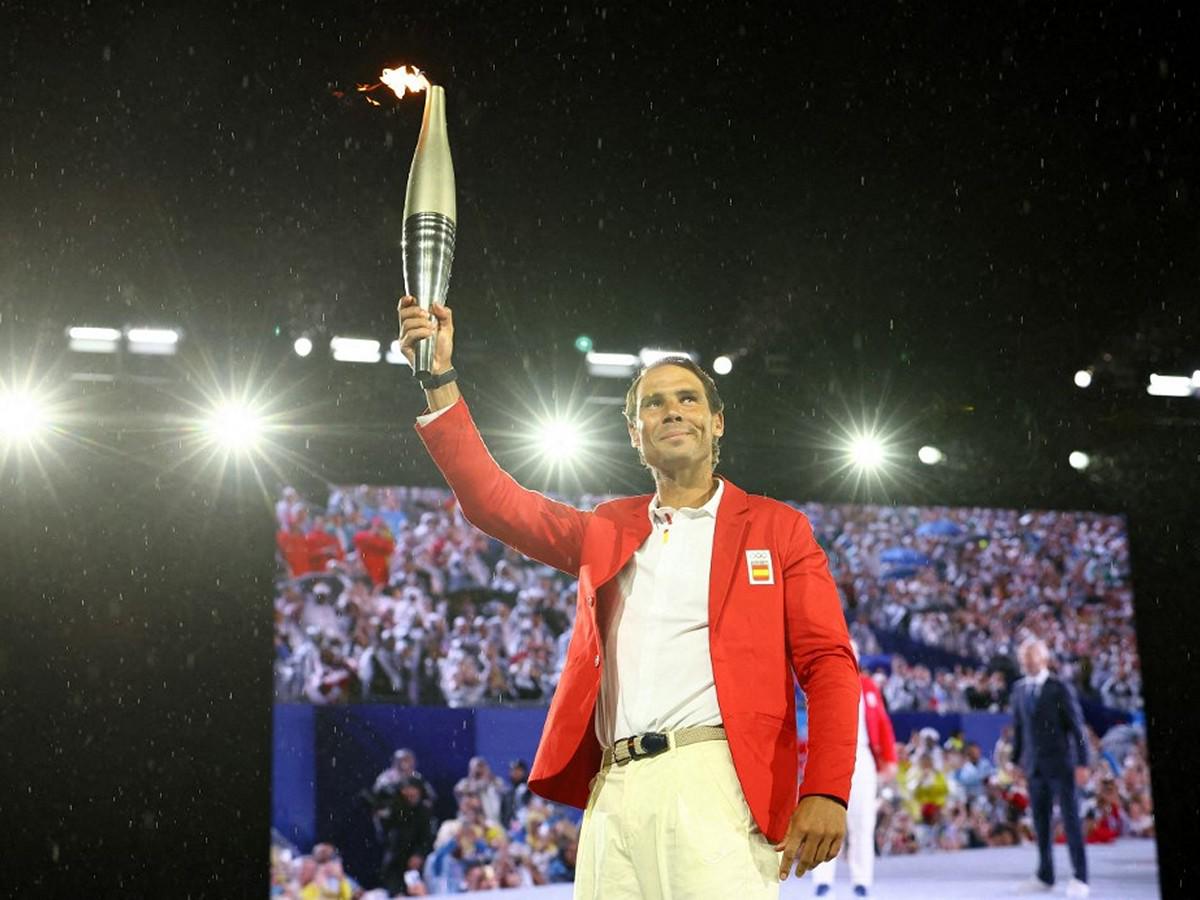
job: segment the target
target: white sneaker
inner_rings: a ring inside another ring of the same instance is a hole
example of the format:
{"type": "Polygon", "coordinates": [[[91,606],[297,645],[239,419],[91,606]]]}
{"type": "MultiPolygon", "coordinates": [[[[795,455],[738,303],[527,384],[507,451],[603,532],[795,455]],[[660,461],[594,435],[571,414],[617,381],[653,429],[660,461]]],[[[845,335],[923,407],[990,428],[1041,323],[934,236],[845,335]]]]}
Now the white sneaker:
{"type": "Polygon", "coordinates": [[[1070,900],[1082,900],[1089,896],[1090,889],[1087,883],[1074,878],[1072,878],[1068,884],[1066,890],[1066,897],[1070,900]]]}
{"type": "Polygon", "coordinates": [[[1017,888],[1017,894],[1030,894],[1049,893],[1053,891],[1053,885],[1045,883],[1035,876],[1021,883],[1017,888]]]}

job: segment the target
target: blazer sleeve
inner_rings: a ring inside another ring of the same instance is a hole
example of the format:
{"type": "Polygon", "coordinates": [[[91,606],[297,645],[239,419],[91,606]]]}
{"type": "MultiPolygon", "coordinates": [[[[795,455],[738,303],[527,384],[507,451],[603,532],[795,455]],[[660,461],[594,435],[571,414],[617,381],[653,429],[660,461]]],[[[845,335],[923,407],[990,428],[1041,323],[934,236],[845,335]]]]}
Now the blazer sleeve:
{"type": "Polygon", "coordinates": [[[829,570],[826,556],[816,541],[807,518],[801,515],[796,518],[789,544],[789,557],[784,567],[784,597],[788,650],[795,675],[807,698],[809,714],[808,758],[799,795],[826,795],[847,802],[856,754],[858,707],[861,688],[857,665],[852,651],[837,590],[829,570]]]}
{"type": "Polygon", "coordinates": [[[1012,762],[1021,765],[1021,761],[1024,741],[1023,711],[1021,707],[1022,682],[1018,681],[1014,686],[1011,695],[1011,709],[1013,724],[1012,762]]]}
{"type": "Polygon", "coordinates": [[[883,763],[896,764],[898,760],[894,730],[890,715],[880,701],[879,709],[880,729],[880,737],[883,763]]]}
{"type": "Polygon", "coordinates": [[[1076,766],[1088,766],[1090,757],[1083,715],[1077,694],[1072,685],[1065,681],[1060,679],[1065,698],[1061,706],[1065,727],[1076,748],[1076,766]]]}
{"type": "Polygon", "coordinates": [[[467,520],[482,531],[529,557],[574,576],[578,575],[585,529],[591,515],[522,487],[494,460],[483,441],[464,400],[460,398],[435,419],[416,426],[417,431],[454,494],[467,520]]]}

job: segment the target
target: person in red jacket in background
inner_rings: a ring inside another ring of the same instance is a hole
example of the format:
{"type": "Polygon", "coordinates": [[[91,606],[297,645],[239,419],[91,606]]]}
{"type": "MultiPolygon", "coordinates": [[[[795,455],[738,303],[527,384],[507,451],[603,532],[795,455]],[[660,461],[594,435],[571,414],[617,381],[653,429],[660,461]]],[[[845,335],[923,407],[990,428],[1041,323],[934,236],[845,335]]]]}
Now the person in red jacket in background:
{"type": "Polygon", "coordinates": [[[344,560],[344,553],[338,538],[325,529],[325,517],[318,515],[314,519],[313,526],[306,536],[306,541],[309,557],[309,570],[315,572],[324,572],[331,560],[344,560]]]}
{"type": "Polygon", "coordinates": [[[277,546],[291,578],[297,578],[311,571],[309,549],[303,529],[304,513],[301,511],[289,519],[285,528],[277,532],[276,538],[277,546]]]}
{"type": "MultiPolygon", "coordinates": [[[[878,687],[868,673],[860,672],[861,692],[856,763],[851,785],[847,815],[847,840],[843,846],[843,853],[848,859],[854,897],[867,897],[873,884],[878,782],[893,780],[896,774],[898,763],[893,727],[878,687]]],[[[831,896],[837,858],[816,866],[813,876],[817,897],[831,896]]],[[[852,639],[851,645],[857,659],[860,651],[852,639]]]]}
{"type": "Polygon", "coordinates": [[[385,520],[377,516],[372,519],[370,528],[358,532],[354,538],[354,544],[358,552],[364,568],[376,587],[387,584],[389,576],[389,560],[395,548],[395,542],[388,529],[385,520]]]}

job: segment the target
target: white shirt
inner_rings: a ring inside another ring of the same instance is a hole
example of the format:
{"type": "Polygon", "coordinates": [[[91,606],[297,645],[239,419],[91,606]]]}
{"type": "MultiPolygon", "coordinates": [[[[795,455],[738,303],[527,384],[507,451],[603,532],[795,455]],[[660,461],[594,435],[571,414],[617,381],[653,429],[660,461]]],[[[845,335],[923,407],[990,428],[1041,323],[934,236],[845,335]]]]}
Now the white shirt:
{"type": "MultiPolygon", "coordinates": [[[[618,575],[618,601],[610,607],[597,605],[597,614],[605,660],[595,718],[596,735],[602,746],[611,746],[615,739],[645,733],[721,723],[709,646],[709,583],[716,516],[725,483],[719,479],[716,492],[701,508],[676,509],[660,506],[657,496],[649,506],[653,531],[618,575]]],[[[421,426],[428,424],[451,407],[416,418],[421,426]]]]}
{"type": "Polygon", "coordinates": [[[1050,673],[1048,668],[1043,668],[1037,675],[1031,676],[1027,676],[1026,681],[1032,687],[1033,697],[1038,698],[1043,687],[1048,678],[1050,673]]]}
{"type": "Polygon", "coordinates": [[[720,480],[713,497],[700,508],[676,509],[660,506],[656,496],[648,511],[654,529],[618,575],[619,596],[611,608],[597,608],[605,661],[594,723],[601,746],[611,746],[615,739],[650,732],[721,723],[709,648],[709,582],[716,516],[725,483],[720,480]]]}

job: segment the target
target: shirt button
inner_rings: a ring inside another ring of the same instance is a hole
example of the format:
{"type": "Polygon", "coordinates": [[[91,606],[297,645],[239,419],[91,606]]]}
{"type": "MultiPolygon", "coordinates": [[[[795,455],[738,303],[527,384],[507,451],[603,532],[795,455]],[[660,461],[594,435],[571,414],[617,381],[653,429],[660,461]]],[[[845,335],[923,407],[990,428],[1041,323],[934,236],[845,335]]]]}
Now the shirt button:
{"type": "Polygon", "coordinates": [[[594,607],[595,603],[595,599],[594,595],[589,595],[587,600],[589,607],[594,607]]]}
{"type": "Polygon", "coordinates": [[[599,667],[601,659],[599,654],[596,654],[594,658],[594,665],[595,667],[599,667]]]}

